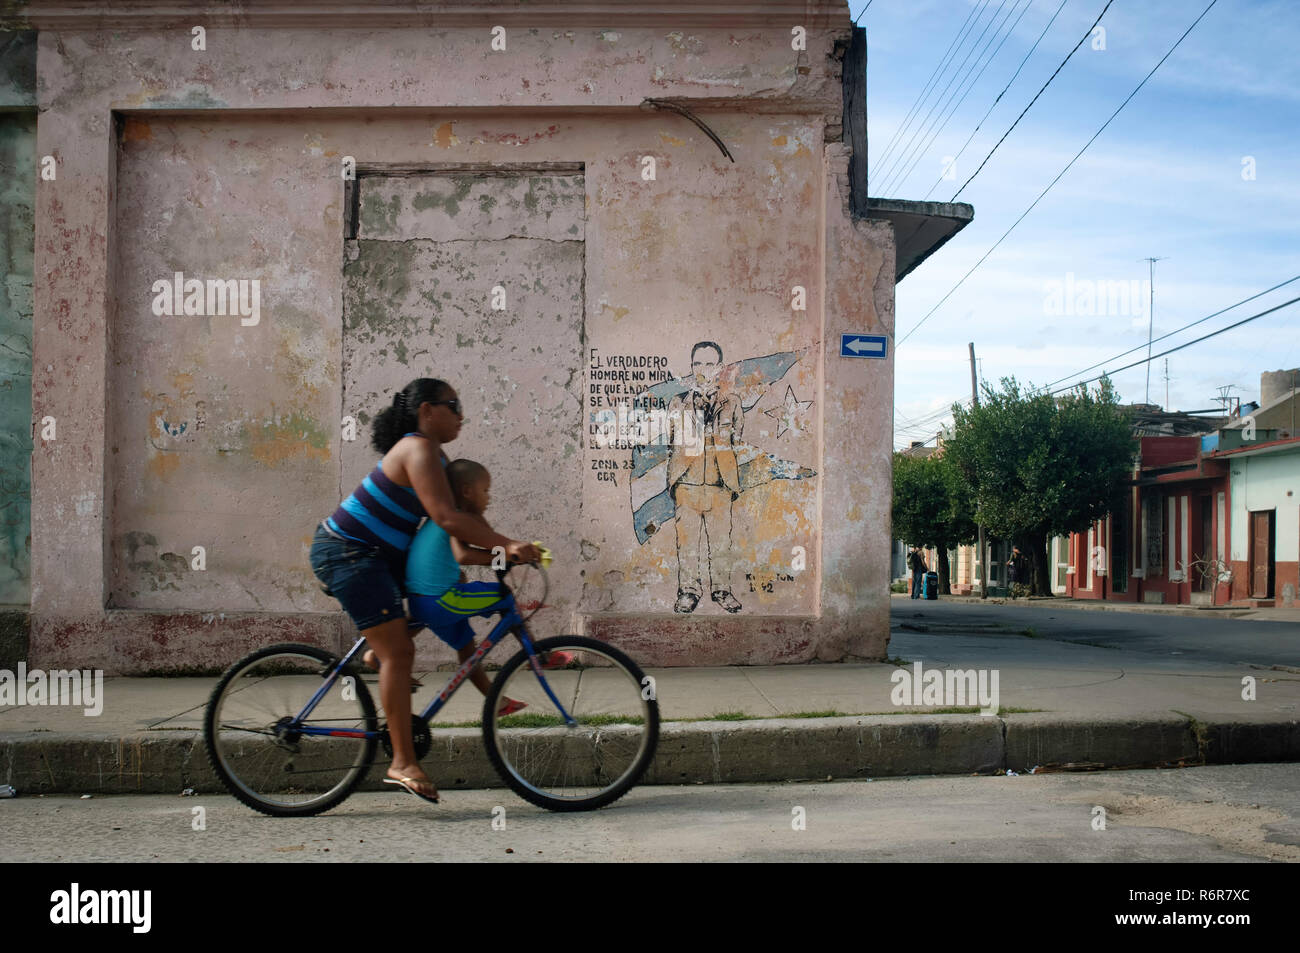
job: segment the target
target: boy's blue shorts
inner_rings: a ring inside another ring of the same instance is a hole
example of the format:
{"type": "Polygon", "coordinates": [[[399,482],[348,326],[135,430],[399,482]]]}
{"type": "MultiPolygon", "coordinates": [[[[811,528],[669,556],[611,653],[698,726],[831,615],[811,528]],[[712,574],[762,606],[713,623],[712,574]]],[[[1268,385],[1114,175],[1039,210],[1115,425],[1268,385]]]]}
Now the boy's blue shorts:
{"type": "Polygon", "coordinates": [[[433,631],[436,636],[454,649],[460,650],[472,642],[474,634],[468,620],[472,616],[489,614],[499,608],[504,598],[496,582],[470,582],[457,584],[439,596],[408,593],[410,618],[433,631]]]}

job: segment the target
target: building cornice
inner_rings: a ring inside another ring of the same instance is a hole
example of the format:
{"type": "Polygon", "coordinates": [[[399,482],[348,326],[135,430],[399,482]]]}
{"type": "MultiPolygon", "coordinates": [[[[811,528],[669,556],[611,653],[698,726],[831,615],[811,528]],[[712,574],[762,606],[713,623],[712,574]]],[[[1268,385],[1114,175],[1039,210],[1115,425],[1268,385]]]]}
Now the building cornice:
{"type": "Polygon", "coordinates": [[[153,31],[200,26],[207,28],[332,29],[411,28],[541,28],[558,29],[589,28],[720,29],[805,27],[809,32],[848,29],[851,24],[847,0],[662,0],[650,5],[638,0],[607,0],[598,3],[579,0],[459,0],[455,2],[359,2],[355,0],[238,0],[189,3],[159,0],[111,0],[107,2],[20,0],[0,7],[0,25],[3,29],[153,31]]]}

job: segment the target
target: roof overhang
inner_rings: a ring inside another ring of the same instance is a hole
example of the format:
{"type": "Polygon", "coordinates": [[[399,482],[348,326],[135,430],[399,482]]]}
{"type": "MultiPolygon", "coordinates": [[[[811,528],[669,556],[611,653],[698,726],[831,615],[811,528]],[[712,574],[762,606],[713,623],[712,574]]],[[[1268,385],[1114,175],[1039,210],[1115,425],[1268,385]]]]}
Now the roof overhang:
{"type": "Polygon", "coordinates": [[[896,246],[896,282],[900,281],[933,254],[966,225],[973,220],[974,207],[965,203],[946,203],[874,198],[868,198],[868,218],[887,221],[893,226],[896,246]]]}
{"type": "Polygon", "coordinates": [[[1264,443],[1256,447],[1243,447],[1226,451],[1220,451],[1213,454],[1213,458],[1226,461],[1262,454],[1300,450],[1300,436],[1281,440],[1264,443]]]}

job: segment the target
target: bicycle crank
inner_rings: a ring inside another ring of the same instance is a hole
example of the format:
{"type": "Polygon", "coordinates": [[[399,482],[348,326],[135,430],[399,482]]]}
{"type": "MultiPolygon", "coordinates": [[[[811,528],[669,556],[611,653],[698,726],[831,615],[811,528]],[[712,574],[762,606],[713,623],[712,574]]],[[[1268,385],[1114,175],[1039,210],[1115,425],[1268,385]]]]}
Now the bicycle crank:
{"type": "MultiPolygon", "coordinates": [[[[431,749],[432,743],[431,729],[428,723],[417,714],[413,714],[411,728],[414,751],[417,760],[422,760],[431,749]]],[[[381,729],[381,744],[387,756],[391,758],[394,752],[387,725],[381,729]]]]}

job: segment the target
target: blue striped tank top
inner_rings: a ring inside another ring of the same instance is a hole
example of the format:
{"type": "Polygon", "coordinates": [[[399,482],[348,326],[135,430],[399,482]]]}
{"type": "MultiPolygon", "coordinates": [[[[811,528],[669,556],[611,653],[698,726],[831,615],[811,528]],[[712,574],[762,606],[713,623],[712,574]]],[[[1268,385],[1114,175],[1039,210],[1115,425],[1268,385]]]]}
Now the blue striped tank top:
{"type": "MultiPolygon", "coordinates": [[[[398,485],[382,472],[382,457],[374,469],[324,523],[330,531],[345,538],[375,546],[390,556],[400,556],[407,551],[421,521],[427,515],[413,488],[398,485]]],[[[409,432],[403,436],[425,436],[417,432],[409,432]]],[[[441,462],[445,469],[448,461],[444,453],[441,462]]]]}

